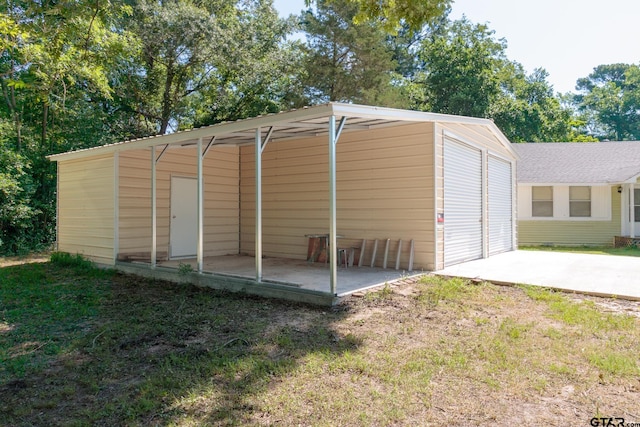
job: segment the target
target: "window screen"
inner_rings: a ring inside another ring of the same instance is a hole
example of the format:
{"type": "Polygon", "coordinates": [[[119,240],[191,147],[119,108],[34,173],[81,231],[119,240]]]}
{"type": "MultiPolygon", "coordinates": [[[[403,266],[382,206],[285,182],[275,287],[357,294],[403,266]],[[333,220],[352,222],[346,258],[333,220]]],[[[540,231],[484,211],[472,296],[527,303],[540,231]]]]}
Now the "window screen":
{"type": "Polygon", "coordinates": [[[570,217],[591,217],[591,187],[587,186],[572,186],[569,188],[570,198],[570,217]]]}
{"type": "Polygon", "coordinates": [[[553,188],[550,186],[533,186],[532,189],[532,217],[553,217],[553,188]]]}
{"type": "Polygon", "coordinates": [[[635,222],[640,222],[640,189],[634,189],[634,206],[635,218],[635,222]]]}

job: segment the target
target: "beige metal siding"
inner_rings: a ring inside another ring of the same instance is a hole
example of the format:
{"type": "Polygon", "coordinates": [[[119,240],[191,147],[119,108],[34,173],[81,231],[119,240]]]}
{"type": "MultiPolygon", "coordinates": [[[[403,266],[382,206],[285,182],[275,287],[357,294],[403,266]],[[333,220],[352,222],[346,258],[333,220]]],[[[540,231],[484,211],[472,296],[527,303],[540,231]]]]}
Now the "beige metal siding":
{"type": "MultiPolygon", "coordinates": [[[[437,192],[436,209],[438,213],[444,214],[445,224],[437,224],[437,238],[436,269],[442,269],[445,265],[445,241],[446,214],[444,207],[444,176],[445,172],[444,143],[445,138],[456,140],[477,147],[487,154],[483,156],[486,163],[489,156],[496,156],[510,162],[512,167],[515,168],[515,160],[513,152],[503,145],[501,141],[490,130],[487,126],[458,123],[437,122],[435,126],[434,148],[435,152],[437,192]]],[[[487,222],[484,226],[484,236],[488,236],[490,230],[487,222]]],[[[483,207],[483,215],[488,216],[488,205],[486,201],[483,207]]],[[[485,179],[485,190],[488,191],[488,179],[485,179]]],[[[488,246],[487,237],[484,237],[483,245],[488,246]]],[[[516,198],[515,188],[512,193],[512,198],[516,198]]]]}
{"type": "Polygon", "coordinates": [[[114,224],[114,165],[113,154],[90,159],[63,161],[58,163],[58,250],[74,254],[79,253],[98,263],[109,265],[113,264],[114,224]]]}
{"type": "Polygon", "coordinates": [[[472,142],[489,150],[491,153],[498,154],[508,159],[513,158],[513,153],[499,141],[486,125],[475,125],[460,123],[439,123],[441,129],[455,136],[464,142],[472,142]]]}
{"type": "MultiPolygon", "coordinates": [[[[433,152],[433,124],[412,124],[403,126],[367,131],[343,133],[337,145],[337,232],[347,238],[339,239],[339,246],[358,246],[363,238],[370,241],[365,254],[365,265],[369,265],[373,239],[392,239],[389,266],[395,265],[397,239],[404,241],[401,267],[406,268],[409,256],[409,240],[415,239],[414,269],[433,269],[433,152]]],[[[327,233],[329,228],[328,137],[322,136],[305,140],[273,141],[266,146],[263,157],[263,254],[267,256],[305,259],[307,251],[307,239],[304,234],[327,233]]],[[[255,249],[255,199],[254,146],[241,147],[241,252],[253,254],[255,249]]],[[[382,264],[384,241],[378,247],[377,266],[382,264]]]]}
{"type": "MultiPolygon", "coordinates": [[[[204,190],[204,256],[214,256],[238,253],[239,216],[238,211],[239,202],[238,185],[239,180],[238,159],[238,147],[213,147],[205,158],[203,166],[204,190]]],[[[120,177],[119,184],[119,226],[120,253],[151,252],[151,159],[150,149],[121,152],[119,162],[120,177]]],[[[190,177],[197,177],[197,160],[195,148],[169,149],[157,163],[157,252],[168,253],[169,247],[170,207],[170,188],[171,176],[190,177]]],[[[157,149],[155,154],[159,155],[161,149],[157,149]]]]}
{"type": "Polygon", "coordinates": [[[518,220],[518,231],[519,245],[565,245],[569,246],[584,245],[612,245],[614,236],[620,234],[621,226],[620,195],[617,191],[617,187],[613,186],[607,190],[611,192],[611,219],[602,221],[592,220],[518,220]]]}

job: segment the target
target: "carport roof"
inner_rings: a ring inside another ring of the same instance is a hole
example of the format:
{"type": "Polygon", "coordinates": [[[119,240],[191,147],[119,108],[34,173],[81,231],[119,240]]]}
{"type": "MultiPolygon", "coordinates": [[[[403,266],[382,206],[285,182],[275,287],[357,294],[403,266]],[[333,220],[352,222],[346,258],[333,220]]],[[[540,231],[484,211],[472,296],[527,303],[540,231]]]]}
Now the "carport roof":
{"type": "Polygon", "coordinates": [[[623,142],[572,143],[513,143],[513,147],[520,157],[517,170],[517,180],[519,184],[613,184],[629,182],[634,182],[640,174],[640,141],[625,141],[623,142]]]}
{"type": "Polygon", "coordinates": [[[456,123],[484,128],[485,137],[489,137],[497,140],[515,155],[508,140],[491,120],[459,116],[359,105],[338,103],[326,104],[230,122],[226,122],[165,135],[160,135],[124,141],[107,145],[48,156],[49,160],[58,161],[76,159],[111,153],[124,150],[145,148],[153,146],[164,146],[174,148],[195,145],[199,139],[203,137],[203,143],[215,145],[247,145],[255,143],[256,129],[261,127],[265,134],[271,132],[271,141],[314,137],[328,134],[329,118],[334,115],[337,119],[347,118],[342,132],[382,128],[415,122],[429,122],[456,123]]]}

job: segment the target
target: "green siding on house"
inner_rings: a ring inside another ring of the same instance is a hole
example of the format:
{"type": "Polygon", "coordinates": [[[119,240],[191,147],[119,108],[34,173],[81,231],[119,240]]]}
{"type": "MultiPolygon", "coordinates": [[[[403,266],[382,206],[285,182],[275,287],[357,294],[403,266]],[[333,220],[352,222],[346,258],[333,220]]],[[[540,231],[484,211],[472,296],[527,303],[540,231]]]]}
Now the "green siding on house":
{"type": "Polygon", "coordinates": [[[605,245],[609,246],[613,245],[614,236],[621,234],[621,198],[615,186],[611,188],[611,203],[612,207],[611,220],[607,221],[594,221],[586,220],[582,221],[530,220],[518,220],[518,244],[522,246],[531,245],[543,245],[572,246],[587,245],[598,246],[605,245]]]}

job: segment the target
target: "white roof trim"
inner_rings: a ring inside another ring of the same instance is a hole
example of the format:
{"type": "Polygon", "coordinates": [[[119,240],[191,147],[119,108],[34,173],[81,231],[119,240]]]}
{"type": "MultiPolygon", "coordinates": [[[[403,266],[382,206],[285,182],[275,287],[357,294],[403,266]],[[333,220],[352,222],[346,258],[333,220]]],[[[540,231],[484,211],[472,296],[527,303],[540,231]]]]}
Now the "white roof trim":
{"type": "Polygon", "coordinates": [[[516,159],[518,156],[507,139],[491,120],[476,118],[380,107],[338,103],[330,103],[296,110],[266,115],[177,132],[172,134],[152,136],[96,147],[47,156],[52,161],[70,160],[112,153],[125,150],[146,148],[159,145],[174,145],[196,141],[200,138],[210,138],[217,135],[222,140],[225,136],[234,138],[233,142],[220,140],[220,145],[240,145],[251,143],[256,128],[281,127],[280,136],[275,130],[273,139],[289,139],[294,135],[284,130],[289,129],[299,129],[298,138],[306,138],[328,133],[324,120],[331,116],[365,119],[369,119],[377,122],[369,125],[362,122],[351,123],[347,120],[345,130],[355,130],[370,129],[385,125],[390,126],[412,122],[443,122],[487,126],[495,137],[516,159]]]}
{"type": "Polygon", "coordinates": [[[544,183],[536,182],[524,182],[518,181],[517,184],[519,186],[587,186],[596,187],[613,186],[622,184],[622,182],[617,182],[613,183],[607,182],[608,183],[600,182],[548,182],[544,183]]]}

